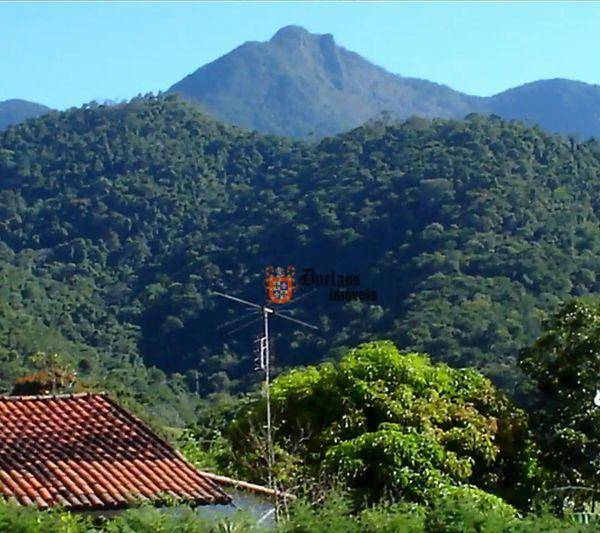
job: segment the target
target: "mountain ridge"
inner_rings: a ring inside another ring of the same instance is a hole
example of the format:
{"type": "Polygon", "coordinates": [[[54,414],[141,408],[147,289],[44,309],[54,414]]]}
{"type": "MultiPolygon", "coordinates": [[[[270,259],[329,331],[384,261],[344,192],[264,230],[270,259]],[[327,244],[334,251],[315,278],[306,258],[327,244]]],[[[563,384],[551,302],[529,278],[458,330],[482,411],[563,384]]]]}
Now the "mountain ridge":
{"type": "MultiPolygon", "coordinates": [[[[272,133],[293,137],[325,136],[348,130],[377,116],[385,108],[407,99],[412,102],[411,109],[424,116],[435,114],[443,118],[453,118],[439,103],[441,97],[446,101],[453,100],[465,116],[472,108],[461,103],[467,97],[447,87],[424,80],[401,78],[368,61],[358,54],[336,45],[332,34],[315,35],[297,26],[288,26],[281,29],[267,42],[248,41],[218,59],[198,69],[167,90],[199,104],[209,114],[220,120],[264,133],[272,133]],[[423,98],[423,85],[430,94],[423,98]],[[296,61],[290,62],[291,54],[295,54],[296,61]],[[402,85],[397,85],[398,78],[404,80],[402,85]]],[[[404,113],[400,118],[407,118],[411,113],[404,113]]]]}
{"type": "MultiPolygon", "coordinates": [[[[471,113],[494,114],[506,119],[536,124],[548,131],[583,138],[600,137],[600,85],[558,77],[533,81],[507,89],[491,96],[470,95],[440,83],[390,72],[383,67],[337,44],[332,33],[315,34],[296,24],[281,27],[268,41],[249,41],[241,44],[226,54],[202,66],[171,86],[166,92],[175,93],[200,106],[202,110],[219,121],[249,130],[300,139],[317,139],[348,131],[368,121],[383,116],[403,120],[410,117],[463,119],[471,113]]],[[[0,103],[0,130],[51,111],[48,107],[24,100],[12,99],[0,103]]]]}
{"type": "Polygon", "coordinates": [[[5,130],[8,126],[20,123],[30,118],[35,118],[53,110],[48,107],[34,102],[16,98],[0,101],[0,131],[5,130]]]}
{"type": "Polygon", "coordinates": [[[393,119],[405,119],[415,115],[427,118],[463,118],[470,113],[495,114],[507,119],[516,119],[535,123],[550,131],[587,137],[600,135],[600,91],[600,86],[561,78],[533,81],[487,97],[471,95],[432,81],[395,74],[336,43],[332,34],[314,34],[299,26],[291,25],[280,29],[267,42],[248,41],[221,57],[199,68],[170,87],[167,92],[176,93],[200,106],[216,119],[248,129],[297,138],[323,137],[343,132],[388,112],[393,119]]]}

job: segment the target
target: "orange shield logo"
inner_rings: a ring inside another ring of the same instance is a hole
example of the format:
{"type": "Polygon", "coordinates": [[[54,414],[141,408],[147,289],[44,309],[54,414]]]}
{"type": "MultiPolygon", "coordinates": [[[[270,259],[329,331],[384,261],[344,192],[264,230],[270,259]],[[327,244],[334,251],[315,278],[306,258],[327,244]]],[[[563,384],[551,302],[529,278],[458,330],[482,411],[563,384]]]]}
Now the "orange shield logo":
{"type": "Polygon", "coordinates": [[[268,300],[275,304],[283,304],[292,300],[295,288],[294,279],[295,270],[292,266],[288,266],[287,271],[280,267],[275,268],[271,267],[267,267],[266,274],[265,283],[268,300]]]}

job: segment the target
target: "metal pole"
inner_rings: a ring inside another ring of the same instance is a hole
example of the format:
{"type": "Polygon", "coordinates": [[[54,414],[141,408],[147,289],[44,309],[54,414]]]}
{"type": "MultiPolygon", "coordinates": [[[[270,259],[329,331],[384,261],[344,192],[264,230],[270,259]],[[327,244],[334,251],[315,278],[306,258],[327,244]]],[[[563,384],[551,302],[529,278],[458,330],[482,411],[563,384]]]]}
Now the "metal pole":
{"type": "Polygon", "coordinates": [[[269,318],[269,309],[265,306],[263,309],[264,335],[265,343],[265,390],[266,398],[267,420],[267,444],[268,448],[267,452],[268,456],[268,485],[271,490],[273,487],[272,473],[274,460],[272,436],[271,419],[270,390],[270,357],[269,326],[268,322],[269,318]]]}
{"type": "MultiPolygon", "coordinates": [[[[265,389],[267,428],[267,452],[268,482],[269,488],[275,491],[275,506],[277,517],[279,514],[279,503],[276,487],[277,483],[273,472],[275,463],[275,454],[274,450],[271,406],[270,399],[270,353],[269,330],[269,314],[276,315],[281,318],[318,331],[318,327],[307,323],[285,314],[278,313],[277,310],[266,305],[261,305],[217,291],[211,291],[212,294],[240,303],[255,309],[262,314],[263,326],[263,336],[260,340],[259,349],[258,353],[259,357],[258,361],[260,369],[265,371],[265,389]]],[[[246,317],[232,319],[221,326],[223,327],[236,322],[246,317]]],[[[255,321],[251,321],[233,331],[239,331],[255,321]]],[[[261,320],[260,316],[255,320],[261,320]]]]}

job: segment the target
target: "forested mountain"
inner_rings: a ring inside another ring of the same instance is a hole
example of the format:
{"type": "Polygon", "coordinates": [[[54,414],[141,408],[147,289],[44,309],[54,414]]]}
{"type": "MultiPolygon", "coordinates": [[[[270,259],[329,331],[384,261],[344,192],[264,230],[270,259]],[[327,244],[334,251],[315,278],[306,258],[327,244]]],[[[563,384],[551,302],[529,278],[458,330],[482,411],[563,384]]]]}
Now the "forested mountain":
{"type": "Polygon", "coordinates": [[[27,327],[0,337],[6,359],[24,352],[17,335],[31,343],[33,337],[51,329],[67,341],[99,355],[99,366],[118,360],[126,373],[143,360],[168,372],[187,372],[176,387],[194,384],[197,368],[201,393],[240,390],[252,382],[251,329],[229,337],[216,327],[241,311],[209,295],[212,288],[254,300],[264,298],[263,279],[266,265],[294,265],[300,275],[304,267],[360,276],[361,288],[377,292],[377,301],[330,302],[328,288],[321,288],[298,304],[295,316],[320,325],[317,334],[280,322],[275,323],[278,366],[310,363],[363,340],[390,338],[404,349],[423,351],[454,365],[477,365],[509,389],[514,385],[517,351],[538,336],[540,319],[566,297],[598,291],[600,156],[599,144],[568,142],[525,125],[472,115],[465,121],[413,119],[400,123],[375,122],[313,145],[249,133],[211,121],[196,108],[170,97],[136,99],[127,104],[108,107],[94,105],[41,117],[0,133],[0,231],[3,280],[0,307],[27,327]],[[40,317],[35,323],[12,315],[40,317]]]}
{"type": "Polygon", "coordinates": [[[298,26],[288,26],[281,29],[267,42],[247,42],[230,53],[199,69],[168,89],[200,104],[209,114],[225,122],[261,132],[301,138],[320,137],[348,130],[376,117],[383,111],[391,111],[395,117],[406,118],[413,115],[463,118],[472,109],[477,98],[464,95],[447,87],[423,80],[396,76],[371,63],[357,54],[335,44],[332,34],[315,35],[298,26]]]}
{"type": "Polygon", "coordinates": [[[338,46],[330,34],[320,35],[312,34],[297,25],[281,28],[268,42],[247,42],[224,56],[200,68],[172,86],[169,90],[199,104],[207,112],[218,119],[248,129],[298,138],[317,138],[349,130],[388,111],[396,120],[414,116],[463,119],[470,112],[493,113],[507,119],[518,119],[537,124],[550,131],[578,135],[584,138],[600,135],[600,86],[562,79],[538,81],[514,88],[490,97],[470,96],[430,81],[395,75],[371,63],[357,54],[338,46]]]}
{"type": "Polygon", "coordinates": [[[50,111],[50,108],[40,104],[19,99],[11,99],[0,102],[0,130],[6,129],[9,125],[16,124],[28,119],[40,116],[50,111]]]}

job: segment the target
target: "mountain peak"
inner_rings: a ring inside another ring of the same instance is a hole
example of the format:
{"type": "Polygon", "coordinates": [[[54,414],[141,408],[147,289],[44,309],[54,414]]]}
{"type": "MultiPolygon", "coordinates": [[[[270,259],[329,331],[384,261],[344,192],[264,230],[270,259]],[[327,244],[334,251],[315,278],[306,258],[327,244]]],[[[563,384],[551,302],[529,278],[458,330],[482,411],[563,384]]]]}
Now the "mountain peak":
{"type": "Polygon", "coordinates": [[[578,133],[583,137],[600,136],[600,117],[596,111],[600,106],[600,87],[564,79],[540,80],[488,97],[474,97],[426,80],[398,76],[390,73],[336,43],[332,35],[312,33],[297,24],[281,27],[267,42],[251,41],[192,73],[172,86],[169,90],[201,105],[206,112],[221,120],[244,128],[298,138],[316,139],[353,128],[385,111],[393,118],[404,119],[413,116],[461,119],[471,113],[493,113],[504,118],[527,120],[555,132],[578,133]]]}
{"type": "Polygon", "coordinates": [[[293,41],[301,41],[312,36],[313,35],[304,28],[300,26],[294,25],[288,25],[278,30],[273,36],[270,41],[272,42],[293,41]]]}
{"type": "Polygon", "coordinates": [[[278,30],[269,41],[272,43],[301,43],[310,40],[317,42],[322,46],[326,46],[332,47],[336,44],[333,35],[329,33],[325,34],[315,34],[311,33],[303,27],[295,25],[288,25],[278,30]]]}
{"type": "Polygon", "coordinates": [[[355,127],[387,110],[401,118],[413,115],[433,114],[431,110],[440,110],[443,116],[464,116],[472,109],[462,101],[468,98],[431,83],[422,91],[427,93],[421,101],[416,102],[420,87],[414,88],[409,83],[336,44],[332,34],[312,33],[299,25],[282,26],[268,42],[249,42],[226,55],[199,69],[171,87],[169,91],[200,104],[206,112],[223,121],[250,129],[298,138],[319,138],[355,127]],[[444,106],[447,100],[459,100],[450,106],[444,106]]]}

